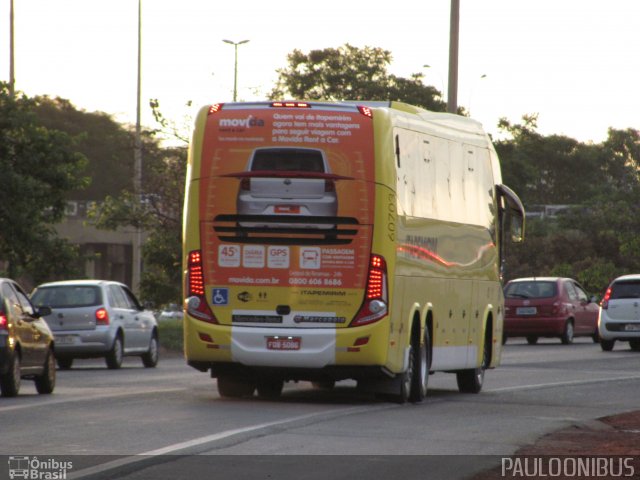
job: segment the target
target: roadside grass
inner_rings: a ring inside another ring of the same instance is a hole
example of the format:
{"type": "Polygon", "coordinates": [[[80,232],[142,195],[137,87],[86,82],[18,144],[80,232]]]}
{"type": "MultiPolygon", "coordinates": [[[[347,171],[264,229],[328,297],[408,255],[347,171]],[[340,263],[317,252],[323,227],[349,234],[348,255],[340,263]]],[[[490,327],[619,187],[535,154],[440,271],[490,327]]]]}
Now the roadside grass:
{"type": "Polygon", "coordinates": [[[183,352],[183,320],[164,320],[159,322],[158,321],[159,340],[160,346],[166,350],[181,353],[183,352]]]}

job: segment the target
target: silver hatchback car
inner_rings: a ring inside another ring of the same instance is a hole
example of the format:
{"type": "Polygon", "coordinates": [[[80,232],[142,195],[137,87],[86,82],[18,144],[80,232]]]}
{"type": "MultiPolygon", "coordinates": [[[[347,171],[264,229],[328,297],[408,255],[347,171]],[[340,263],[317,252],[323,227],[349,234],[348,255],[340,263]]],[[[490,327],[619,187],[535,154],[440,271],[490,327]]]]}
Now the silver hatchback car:
{"type": "Polygon", "coordinates": [[[338,208],[335,180],[341,177],[331,174],[328,162],[324,152],[319,149],[291,147],[267,147],[254,149],[245,170],[240,176],[240,186],[237,199],[237,213],[242,216],[279,216],[300,217],[300,222],[280,223],[276,220],[262,222],[258,220],[240,221],[241,226],[254,227],[262,226],[279,228],[288,227],[330,229],[334,227],[334,223],[317,217],[336,217],[338,208]]]}
{"type": "Polygon", "coordinates": [[[632,350],[640,352],[640,274],[626,275],[616,278],[609,286],[601,303],[599,315],[598,324],[601,348],[605,351],[611,351],[616,341],[628,341],[632,350]]]}
{"type": "Polygon", "coordinates": [[[75,358],[104,357],[109,369],[120,369],[124,355],[133,355],[140,356],[145,367],[155,367],[158,362],[159,351],[157,322],[152,312],[144,308],[126,285],[117,282],[97,280],[78,280],[46,283],[39,286],[32,292],[31,299],[36,307],[51,307],[51,314],[44,317],[55,336],[55,355],[60,369],[70,369],[75,358]]]}

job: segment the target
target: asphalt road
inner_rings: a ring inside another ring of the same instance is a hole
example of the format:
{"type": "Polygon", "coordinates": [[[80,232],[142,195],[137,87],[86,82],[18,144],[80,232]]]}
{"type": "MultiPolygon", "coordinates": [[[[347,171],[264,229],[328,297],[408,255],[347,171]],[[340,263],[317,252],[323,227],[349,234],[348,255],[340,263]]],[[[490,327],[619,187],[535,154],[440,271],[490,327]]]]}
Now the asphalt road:
{"type": "Polygon", "coordinates": [[[73,462],[65,478],[118,478],[127,479],[224,478],[233,474],[237,478],[425,478],[423,472],[430,472],[429,478],[464,478],[499,461],[547,432],[597,418],[640,408],[637,401],[640,390],[639,354],[618,343],[613,352],[604,352],[588,339],[577,339],[573,345],[561,345],[558,340],[543,340],[533,346],[520,339],[510,339],[504,351],[501,367],[487,372],[483,392],[477,395],[458,393],[454,376],[440,373],[430,376],[428,399],[420,405],[387,403],[357,392],[353,382],[341,382],[330,392],[316,390],[306,382],[287,384],[282,397],[275,402],[256,398],[237,400],[221,399],[210,376],[189,368],[180,356],[163,357],[156,369],[145,369],[138,358],[127,358],[121,371],[107,370],[101,360],[78,360],[71,371],[59,371],[55,394],[39,397],[30,381],[24,381],[19,398],[0,398],[0,478],[8,478],[7,461],[17,456],[73,462]]]}

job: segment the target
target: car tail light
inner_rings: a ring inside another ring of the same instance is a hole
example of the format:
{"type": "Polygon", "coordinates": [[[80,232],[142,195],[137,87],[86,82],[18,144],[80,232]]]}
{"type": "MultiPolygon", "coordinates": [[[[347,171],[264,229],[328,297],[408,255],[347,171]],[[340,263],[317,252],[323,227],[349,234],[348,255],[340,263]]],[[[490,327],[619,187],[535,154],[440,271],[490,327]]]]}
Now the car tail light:
{"type": "Polygon", "coordinates": [[[377,255],[371,255],[364,301],[360,309],[349,326],[359,326],[375,322],[385,317],[388,312],[387,269],[384,257],[377,255]]]}
{"type": "Polygon", "coordinates": [[[96,321],[96,325],[109,325],[109,316],[108,312],[105,308],[101,308],[97,310],[96,309],[95,315],[96,321]]]}
{"type": "Polygon", "coordinates": [[[251,189],[251,179],[249,178],[242,178],[240,184],[240,189],[244,191],[250,191],[251,189]]]}
{"type": "Polygon", "coordinates": [[[187,282],[188,292],[186,306],[188,314],[200,320],[211,323],[218,323],[217,319],[208,306],[205,295],[205,285],[203,269],[202,254],[200,250],[194,250],[189,253],[188,260],[188,277],[187,282]]]}
{"type": "Polygon", "coordinates": [[[0,313],[0,330],[8,331],[8,320],[5,314],[4,313],[0,313]]]}
{"type": "Polygon", "coordinates": [[[601,308],[605,310],[608,309],[608,305],[612,292],[612,287],[608,287],[603,298],[601,302],[601,308]]]}
{"type": "Polygon", "coordinates": [[[334,180],[330,179],[325,179],[325,192],[334,192],[336,191],[335,187],[335,183],[334,180]]]}

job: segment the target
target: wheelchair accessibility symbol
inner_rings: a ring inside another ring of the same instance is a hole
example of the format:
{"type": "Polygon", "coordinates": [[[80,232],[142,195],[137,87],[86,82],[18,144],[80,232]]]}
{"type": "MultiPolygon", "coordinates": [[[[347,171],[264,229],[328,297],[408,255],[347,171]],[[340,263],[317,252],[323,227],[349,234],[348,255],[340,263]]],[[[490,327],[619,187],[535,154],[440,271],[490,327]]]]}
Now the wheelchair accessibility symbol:
{"type": "Polygon", "coordinates": [[[214,288],[212,294],[212,301],[213,305],[228,305],[228,288],[214,288]]]}

